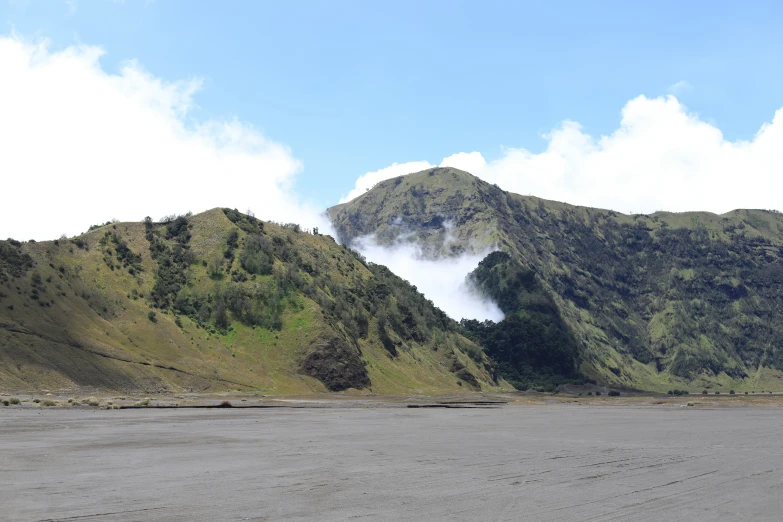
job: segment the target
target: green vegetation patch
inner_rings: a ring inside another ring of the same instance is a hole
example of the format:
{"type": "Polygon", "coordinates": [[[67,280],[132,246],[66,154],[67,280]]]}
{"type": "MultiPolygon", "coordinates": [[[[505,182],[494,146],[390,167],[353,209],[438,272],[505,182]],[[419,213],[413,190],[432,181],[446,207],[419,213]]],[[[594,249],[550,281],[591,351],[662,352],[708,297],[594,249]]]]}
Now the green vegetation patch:
{"type": "Polygon", "coordinates": [[[488,255],[470,276],[473,282],[497,303],[506,316],[499,324],[491,321],[462,320],[460,324],[474,341],[483,346],[487,354],[497,363],[499,373],[518,389],[542,386],[546,389],[553,389],[556,385],[566,383],[583,383],[587,380],[578,373],[579,351],[575,337],[561,317],[554,301],[537,281],[534,273],[523,268],[506,253],[498,251],[488,255]]]}
{"type": "Polygon", "coordinates": [[[125,241],[120,236],[116,230],[106,231],[99,243],[104,248],[104,261],[111,270],[118,268],[123,268],[127,269],[130,275],[135,275],[143,271],[141,255],[133,252],[125,241]]]}
{"type": "Polygon", "coordinates": [[[169,308],[182,288],[187,284],[187,269],[195,260],[188,244],[190,240],[189,224],[186,216],[179,216],[166,223],[162,227],[153,223],[149,217],[145,219],[146,238],[149,242],[149,246],[151,255],[158,265],[155,275],[155,281],[150,298],[154,305],[160,308],[169,308]],[[169,245],[164,239],[173,241],[173,247],[169,245]]]}
{"type": "Polygon", "coordinates": [[[0,241],[0,282],[8,282],[12,278],[17,278],[22,277],[26,274],[27,270],[33,267],[34,263],[32,257],[28,254],[22,251],[22,244],[18,241],[9,238],[7,241],[0,241]]]}

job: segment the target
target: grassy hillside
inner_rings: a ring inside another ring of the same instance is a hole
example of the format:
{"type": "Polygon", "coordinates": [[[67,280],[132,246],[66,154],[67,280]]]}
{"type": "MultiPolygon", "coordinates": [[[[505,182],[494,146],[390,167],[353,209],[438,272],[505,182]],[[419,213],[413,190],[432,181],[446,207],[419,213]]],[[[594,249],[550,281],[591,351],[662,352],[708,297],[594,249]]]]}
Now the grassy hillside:
{"type": "Polygon", "coordinates": [[[783,215],[774,211],[740,210],[721,215],[702,212],[626,215],[611,211],[581,207],[509,193],[456,169],[438,168],[385,181],[355,200],[328,210],[340,237],[345,241],[374,232],[383,243],[401,236],[422,243],[432,255],[453,254],[465,250],[479,251],[489,246],[502,249],[524,268],[531,271],[557,307],[560,316],[579,344],[581,372],[597,381],[663,391],[675,387],[757,390],[783,390],[783,215]]]}
{"type": "Polygon", "coordinates": [[[328,236],[310,234],[295,225],[276,226],[225,208],[197,215],[172,218],[163,223],[112,223],[97,227],[79,237],[46,242],[0,241],[0,388],[7,390],[97,388],[134,391],[186,391],[255,390],[267,393],[299,393],[351,390],[373,393],[438,393],[503,387],[480,348],[460,334],[457,325],[407,284],[383,267],[372,265],[328,236]]]}

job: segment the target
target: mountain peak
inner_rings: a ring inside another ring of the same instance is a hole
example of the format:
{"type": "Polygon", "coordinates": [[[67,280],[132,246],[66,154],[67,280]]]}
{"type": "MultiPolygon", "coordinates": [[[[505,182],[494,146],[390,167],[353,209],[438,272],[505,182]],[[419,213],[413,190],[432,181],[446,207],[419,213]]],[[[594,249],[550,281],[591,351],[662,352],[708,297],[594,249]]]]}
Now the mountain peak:
{"type": "Polygon", "coordinates": [[[432,250],[433,255],[456,253],[465,249],[483,250],[498,243],[499,238],[493,225],[497,217],[491,202],[503,197],[505,193],[500,189],[467,172],[452,167],[437,167],[382,181],[364,194],[347,203],[331,207],[327,212],[341,240],[347,244],[362,236],[373,234],[378,242],[390,244],[402,236],[415,239],[408,234],[415,231],[415,238],[432,250]],[[458,242],[466,246],[453,250],[454,243],[447,246],[446,236],[456,230],[458,242]]]}

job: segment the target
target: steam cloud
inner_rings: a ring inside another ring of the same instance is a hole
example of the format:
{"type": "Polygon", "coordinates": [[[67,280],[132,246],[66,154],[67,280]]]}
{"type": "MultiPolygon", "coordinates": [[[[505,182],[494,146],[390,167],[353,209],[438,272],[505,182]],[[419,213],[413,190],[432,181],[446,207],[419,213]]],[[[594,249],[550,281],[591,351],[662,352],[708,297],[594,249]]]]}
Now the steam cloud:
{"type": "Polygon", "coordinates": [[[352,246],[371,262],[387,266],[393,273],[415,285],[417,289],[448,315],[457,320],[464,318],[471,319],[499,321],[503,319],[503,314],[494,302],[484,297],[467,281],[466,277],[491,250],[479,253],[464,254],[458,257],[441,257],[437,259],[426,259],[421,248],[415,243],[399,241],[390,246],[378,244],[373,235],[355,239],[352,246]]]}

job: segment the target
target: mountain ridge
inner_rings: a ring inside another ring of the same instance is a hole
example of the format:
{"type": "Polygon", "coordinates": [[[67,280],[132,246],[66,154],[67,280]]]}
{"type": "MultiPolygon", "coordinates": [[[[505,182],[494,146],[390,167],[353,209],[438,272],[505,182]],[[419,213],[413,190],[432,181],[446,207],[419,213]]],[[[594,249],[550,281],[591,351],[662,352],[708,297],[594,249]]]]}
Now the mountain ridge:
{"type": "Polygon", "coordinates": [[[661,391],[676,385],[780,388],[783,335],[774,324],[783,318],[783,216],[774,211],[735,210],[722,215],[700,212],[629,215],[508,193],[465,172],[449,168],[436,168],[381,182],[357,199],[327,210],[340,239],[350,245],[358,236],[373,235],[379,243],[415,242],[432,258],[496,246],[536,273],[581,344],[581,371],[598,381],[661,391]],[[448,232],[451,242],[443,241],[448,232]]]}

